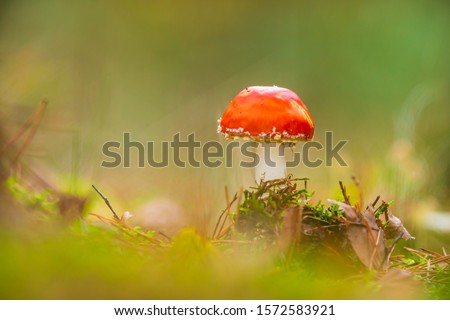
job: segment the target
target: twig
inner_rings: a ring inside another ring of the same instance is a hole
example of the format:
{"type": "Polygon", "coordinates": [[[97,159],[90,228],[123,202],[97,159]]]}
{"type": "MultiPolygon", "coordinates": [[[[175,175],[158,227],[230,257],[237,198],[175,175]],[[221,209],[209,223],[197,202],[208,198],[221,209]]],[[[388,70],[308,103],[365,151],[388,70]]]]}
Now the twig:
{"type": "Polygon", "coordinates": [[[339,183],[341,190],[342,193],[344,198],[344,202],[349,205],[351,205],[350,200],[350,198],[347,193],[346,188],[343,184],[342,180],[341,182],[340,180],[339,183]]]}
{"type": "Polygon", "coordinates": [[[435,265],[441,262],[444,262],[450,265],[450,256],[440,256],[440,257],[433,259],[427,259],[427,262],[424,262],[415,266],[415,268],[419,269],[424,267],[429,262],[434,265],[435,265]]]}
{"type": "Polygon", "coordinates": [[[172,241],[172,238],[166,234],[160,231],[158,231],[156,232],[165,238],[170,242],[172,241]]]}
{"type": "Polygon", "coordinates": [[[226,211],[229,206],[228,195],[227,191],[227,187],[225,186],[226,203],[227,207],[223,210],[219,216],[219,218],[217,219],[215,227],[212,235],[212,239],[214,239],[221,222],[222,218],[226,211]]]}
{"type": "MultiPolygon", "coordinates": [[[[224,189],[227,206],[226,215],[225,215],[221,225],[218,231],[219,238],[220,236],[227,220],[228,219],[231,207],[229,195],[228,188],[226,185],[224,189]]],[[[233,200],[233,202],[236,198],[236,194],[233,200]]]]}
{"type": "MultiPolygon", "coordinates": [[[[224,229],[225,225],[225,224],[227,220],[230,216],[230,211],[232,206],[237,199],[237,194],[235,194],[233,198],[227,207],[227,208],[225,211],[226,215],[225,215],[221,226],[219,230],[218,231],[218,237],[221,237],[223,229],[224,229]]],[[[231,224],[229,227],[230,227],[233,225],[231,224]]]]}
{"type": "Polygon", "coordinates": [[[104,201],[105,203],[109,208],[113,214],[114,218],[118,220],[120,220],[120,219],[111,205],[109,201],[95,186],[96,185],[92,185],[92,186],[94,189],[100,196],[104,201]]]}
{"type": "Polygon", "coordinates": [[[230,201],[229,199],[228,188],[229,187],[225,186],[225,194],[227,205],[226,213],[227,213],[217,234],[217,239],[219,239],[226,235],[231,229],[233,226],[235,222],[234,223],[230,217],[230,223],[224,230],[225,222],[230,216],[231,205],[232,206],[235,201],[236,203],[236,220],[239,212],[239,207],[242,197],[243,192],[243,188],[241,185],[239,192],[235,194],[231,202],[230,201]]]}
{"type": "Polygon", "coordinates": [[[429,255],[421,251],[407,247],[404,247],[404,249],[424,259],[427,259],[425,258],[429,255]]]}
{"type": "Polygon", "coordinates": [[[216,239],[220,239],[224,237],[231,229],[233,227],[233,223],[230,223],[229,225],[220,232],[216,238],[216,239]]]}
{"type": "Polygon", "coordinates": [[[386,262],[388,260],[394,249],[399,240],[402,238],[403,234],[404,233],[400,233],[394,240],[393,243],[389,249],[386,253],[380,265],[381,268],[386,262]]]}
{"type": "MultiPolygon", "coordinates": [[[[376,242],[370,259],[369,264],[369,270],[372,270],[373,260],[375,256],[375,255],[378,251],[378,246],[380,238],[381,232],[381,227],[378,231],[376,242]]],[[[381,267],[381,264],[380,266],[377,267],[381,267]]]]}
{"type": "Polygon", "coordinates": [[[440,254],[424,248],[419,248],[426,253],[427,253],[433,256],[434,257],[441,257],[441,255],[440,254]]]}
{"type": "MultiPolygon", "coordinates": [[[[375,216],[379,210],[383,207],[388,207],[388,205],[383,199],[382,202],[375,210],[375,207],[373,207],[374,210],[373,213],[375,216]]],[[[384,211],[386,221],[390,220],[389,219],[388,215],[387,214],[387,210],[385,210],[385,213],[384,211]]]]}
{"type": "Polygon", "coordinates": [[[161,244],[150,236],[145,233],[135,229],[132,229],[130,226],[119,219],[113,218],[114,219],[107,218],[95,213],[88,213],[91,215],[96,217],[101,221],[109,224],[133,238],[137,238],[137,236],[139,236],[144,239],[156,245],[161,246],[161,244]]]}
{"type": "Polygon", "coordinates": [[[380,195],[378,195],[375,200],[372,204],[373,209],[379,200],[380,198],[380,195]]]}
{"type": "Polygon", "coordinates": [[[214,239],[219,228],[220,223],[224,214],[228,212],[231,207],[231,205],[237,200],[237,196],[236,193],[233,199],[230,203],[228,203],[226,208],[222,211],[217,221],[213,232],[212,239],[214,239]]]}
{"type": "MultiPolygon", "coordinates": [[[[377,242],[378,244],[378,239],[377,241],[372,233],[373,228],[371,227],[369,222],[366,217],[365,218],[363,214],[362,217],[362,221],[366,228],[370,239],[375,246],[375,250],[378,255],[379,258],[381,258],[381,253],[379,252],[377,242]]],[[[381,232],[381,230],[379,227],[378,232],[381,232]]]]}

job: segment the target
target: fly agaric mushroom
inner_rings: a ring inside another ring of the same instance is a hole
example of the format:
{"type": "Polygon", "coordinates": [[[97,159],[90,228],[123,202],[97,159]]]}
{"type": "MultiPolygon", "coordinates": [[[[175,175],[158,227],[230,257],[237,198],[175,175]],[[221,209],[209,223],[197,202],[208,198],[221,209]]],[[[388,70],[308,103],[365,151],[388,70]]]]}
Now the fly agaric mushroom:
{"type": "Polygon", "coordinates": [[[259,143],[257,149],[259,161],[255,169],[255,175],[256,181],[265,180],[265,181],[286,178],[286,162],[283,149],[287,143],[294,144],[299,141],[309,141],[314,135],[314,123],[307,108],[297,94],[288,89],[272,86],[252,86],[244,89],[233,99],[225,111],[219,122],[218,132],[224,134],[227,139],[237,139],[241,138],[253,140],[259,143]],[[273,145],[268,143],[276,143],[273,145]],[[280,146],[279,148],[273,146],[280,146]]]}

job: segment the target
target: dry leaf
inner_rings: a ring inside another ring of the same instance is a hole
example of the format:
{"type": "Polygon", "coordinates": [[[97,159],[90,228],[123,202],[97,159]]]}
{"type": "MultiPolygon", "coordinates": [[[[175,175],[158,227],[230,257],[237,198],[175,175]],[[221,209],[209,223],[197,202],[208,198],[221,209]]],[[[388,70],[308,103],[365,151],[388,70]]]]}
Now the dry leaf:
{"type": "Polygon", "coordinates": [[[345,218],[350,222],[347,228],[347,235],[353,249],[360,260],[369,270],[374,269],[386,269],[386,261],[385,257],[387,253],[385,235],[383,230],[377,225],[373,208],[370,207],[360,214],[350,205],[340,202],[330,200],[331,203],[339,205],[340,209],[343,210],[345,218]]]}
{"type": "Polygon", "coordinates": [[[401,221],[398,217],[394,216],[391,210],[387,209],[388,220],[389,222],[385,229],[386,233],[386,237],[389,239],[394,239],[400,236],[404,240],[411,240],[415,239],[407,230],[403,225],[401,221]]]}

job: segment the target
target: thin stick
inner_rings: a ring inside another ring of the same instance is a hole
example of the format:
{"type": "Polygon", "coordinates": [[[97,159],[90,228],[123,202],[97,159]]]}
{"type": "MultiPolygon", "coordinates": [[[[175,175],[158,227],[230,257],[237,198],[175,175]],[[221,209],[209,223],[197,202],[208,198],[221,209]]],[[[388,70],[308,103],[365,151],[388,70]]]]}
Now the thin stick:
{"type": "Polygon", "coordinates": [[[225,184],[224,191],[227,205],[227,207],[230,202],[228,188],[227,184],[226,186],[225,184]]]}
{"type": "Polygon", "coordinates": [[[378,195],[375,200],[372,204],[373,209],[379,200],[380,198],[380,195],[378,195]]]}
{"type": "Polygon", "coordinates": [[[398,237],[394,239],[394,241],[392,245],[386,253],[380,265],[380,267],[382,267],[390,257],[396,245],[401,238],[402,238],[403,234],[402,232],[401,234],[397,236],[398,237]]]}
{"type": "MultiPolygon", "coordinates": [[[[368,232],[369,236],[372,241],[372,243],[376,245],[376,243],[377,242],[374,236],[373,235],[371,230],[374,230],[370,225],[367,219],[363,216],[362,217],[362,221],[368,232]]],[[[380,232],[381,229],[380,228],[376,230],[379,232],[380,232]]],[[[378,250],[377,246],[376,246],[377,250],[377,251],[379,254],[378,250]]]]}
{"type": "Polygon", "coordinates": [[[439,257],[441,256],[440,254],[424,248],[420,248],[421,250],[435,257],[439,257]]]}
{"type": "Polygon", "coordinates": [[[214,239],[218,230],[221,220],[225,213],[229,210],[231,206],[237,198],[237,197],[236,193],[233,199],[221,213],[217,221],[213,232],[212,239],[214,239]]]}
{"type": "MultiPolygon", "coordinates": [[[[228,187],[225,185],[224,189],[226,201],[226,209],[223,211],[222,212],[217,221],[214,229],[212,238],[214,239],[220,225],[221,225],[221,221],[226,211],[229,206],[229,202],[228,187]]],[[[223,224],[224,224],[226,220],[226,216],[225,218],[222,225],[222,226],[219,230],[219,234],[220,234],[220,230],[223,228],[223,224]]]]}
{"type": "Polygon", "coordinates": [[[231,202],[229,202],[228,190],[226,187],[226,193],[227,201],[229,204],[227,205],[226,214],[223,219],[222,224],[219,230],[218,231],[218,236],[219,238],[222,233],[222,231],[225,226],[225,224],[230,215],[231,205],[232,207],[233,203],[237,200],[237,194],[235,194],[231,202]]]}
{"type": "Polygon", "coordinates": [[[114,218],[118,220],[120,220],[120,219],[111,205],[108,199],[93,185],[92,186],[94,189],[100,196],[104,201],[105,203],[109,208],[113,214],[114,218]]]}
{"type": "Polygon", "coordinates": [[[216,222],[214,230],[212,235],[212,239],[215,239],[215,237],[217,230],[219,226],[224,213],[227,211],[225,210],[223,210],[220,215],[216,222]]]}
{"type": "Polygon", "coordinates": [[[344,197],[344,202],[349,205],[351,205],[350,203],[350,199],[348,195],[347,194],[346,187],[344,186],[342,181],[339,181],[339,186],[340,184],[341,191],[344,197]]]}
{"type": "MultiPolygon", "coordinates": [[[[241,186],[238,193],[238,197],[236,203],[236,209],[234,219],[231,219],[230,217],[230,222],[231,222],[227,227],[218,237],[219,239],[228,234],[231,230],[238,222],[240,214],[240,207],[242,199],[243,193],[243,186],[241,186]]],[[[235,235],[233,232],[232,235],[233,240],[235,240],[235,235]]]]}
{"type": "Polygon", "coordinates": [[[221,233],[229,216],[229,212],[231,208],[230,200],[229,196],[228,187],[225,185],[224,189],[226,201],[227,207],[229,209],[225,210],[227,211],[227,214],[225,215],[220,228],[218,231],[218,233],[219,237],[221,233]]]}
{"type": "MultiPolygon", "coordinates": [[[[378,251],[378,246],[380,238],[381,233],[381,229],[379,229],[376,241],[373,252],[372,253],[369,264],[369,270],[372,270],[373,260],[377,251],[378,251]]],[[[367,231],[371,232],[370,230],[367,231]]]]}
{"type": "Polygon", "coordinates": [[[233,225],[231,222],[228,226],[221,231],[216,238],[216,239],[220,239],[226,235],[230,231],[233,226],[233,225]]]}
{"type": "Polygon", "coordinates": [[[413,267],[419,269],[424,267],[428,262],[432,263],[434,265],[441,262],[445,262],[449,264],[450,264],[450,261],[446,261],[449,260],[450,260],[450,257],[448,256],[441,256],[441,257],[433,259],[427,259],[427,262],[424,262],[413,267]]]}
{"type": "Polygon", "coordinates": [[[171,242],[172,240],[172,238],[166,234],[160,231],[158,231],[156,232],[165,238],[169,241],[171,242]]]}
{"type": "Polygon", "coordinates": [[[427,253],[411,248],[405,247],[403,248],[408,251],[424,258],[429,254],[425,254],[427,253]]]}
{"type": "MultiPolygon", "coordinates": [[[[154,239],[150,236],[143,232],[136,229],[131,228],[128,224],[120,220],[108,218],[95,213],[88,213],[93,216],[94,216],[104,223],[107,223],[111,225],[121,231],[125,233],[131,237],[137,238],[137,236],[139,236],[159,246],[161,246],[160,242],[154,239]]],[[[155,231],[159,234],[165,237],[170,241],[172,239],[166,235],[161,232],[157,231],[155,231]]]]}

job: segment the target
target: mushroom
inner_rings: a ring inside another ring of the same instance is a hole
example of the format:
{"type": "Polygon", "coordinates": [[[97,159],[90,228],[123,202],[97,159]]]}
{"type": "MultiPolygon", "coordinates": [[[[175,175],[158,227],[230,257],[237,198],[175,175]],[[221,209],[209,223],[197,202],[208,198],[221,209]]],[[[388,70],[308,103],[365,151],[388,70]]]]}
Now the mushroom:
{"type": "Polygon", "coordinates": [[[287,144],[292,145],[299,141],[306,141],[312,139],[314,132],[314,123],[307,108],[297,94],[288,89],[274,86],[252,86],[244,89],[233,99],[219,120],[218,132],[224,134],[227,139],[248,139],[258,142],[257,151],[259,161],[255,168],[255,175],[256,181],[265,181],[286,178],[286,162],[284,154],[284,149],[287,144]]]}

